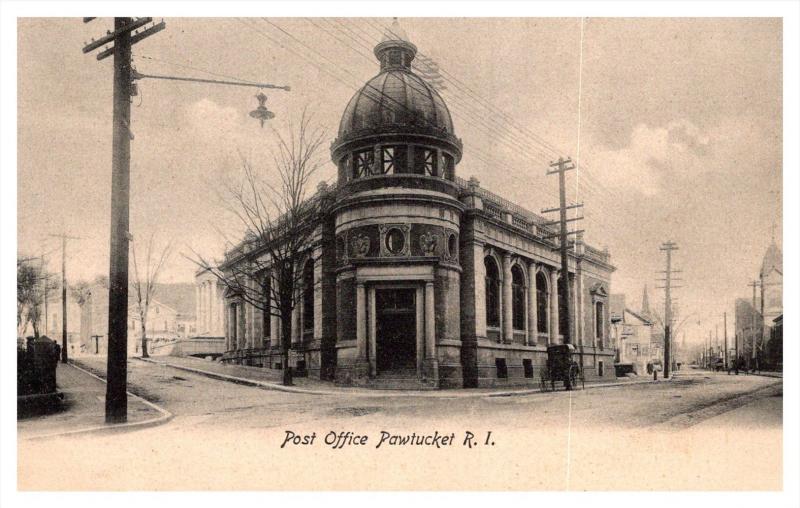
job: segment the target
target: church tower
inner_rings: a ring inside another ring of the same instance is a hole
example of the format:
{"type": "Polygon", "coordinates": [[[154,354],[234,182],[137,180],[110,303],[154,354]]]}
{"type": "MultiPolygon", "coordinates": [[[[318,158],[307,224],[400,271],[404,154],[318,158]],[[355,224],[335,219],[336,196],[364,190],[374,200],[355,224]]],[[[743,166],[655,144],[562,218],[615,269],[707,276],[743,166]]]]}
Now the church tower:
{"type": "Polygon", "coordinates": [[[765,329],[772,327],[774,319],[783,313],[782,304],[782,252],[775,242],[774,233],[773,234],[772,241],[763,258],[759,275],[761,286],[761,315],[763,316],[765,329]]]}
{"type": "Polygon", "coordinates": [[[641,309],[641,315],[649,320],[652,316],[649,304],[649,300],[647,288],[646,284],[643,289],[641,309]]]}

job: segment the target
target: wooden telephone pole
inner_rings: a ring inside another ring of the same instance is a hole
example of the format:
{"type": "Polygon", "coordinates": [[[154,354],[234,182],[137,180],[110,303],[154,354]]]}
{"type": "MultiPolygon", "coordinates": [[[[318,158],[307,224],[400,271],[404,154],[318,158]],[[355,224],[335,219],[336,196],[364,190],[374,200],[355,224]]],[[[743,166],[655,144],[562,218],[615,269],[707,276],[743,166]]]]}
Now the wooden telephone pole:
{"type": "MultiPolygon", "coordinates": [[[[130,128],[130,101],[132,86],[132,74],[131,51],[132,45],[164,29],[165,25],[163,21],[148,28],[143,28],[152,22],[152,18],[115,17],[113,30],[82,48],[85,54],[110,43],[114,43],[113,48],[99,52],[96,59],[101,60],[113,54],[114,75],[113,82],[111,217],[109,281],[107,376],[105,411],[105,420],[109,423],[127,422],[127,334],[128,300],[130,159],[130,142],[133,137],[130,128]]],[[[84,18],[84,22],[89,22],[94,18],[84,18]]]]}
{"type": "MultiPolygon", "coordinates": [[[[114,22],[114,30],[97,40],[93,40],[82,49],[87,53],[113,42],[114,46],[97,53],[97,61],[114,55],[114,81],[113,104],[111,218],[109,286],[108,353],[106,405],[106,421],[110,423],[127,421],[127,393],[126,389],[127,363],[128,271],[129,241],[130,141],[134,138],[130,128],[130,98],[134,89],[133,82],[144,78],[248,87],[277,89],[290,91],[290,87],[261,83],[216,80],[186,77],[153,75],[136,72],[132,67],[131,56],[132,45],[164,29],[165,21],[155,24],[150,17],[140,18],[117,17],[114,22]]],[[[275,116],[263,105],[267,97],[261,93],[257,97],[260,104],[249,116],[260,120],[262,128],[265,121],[275,116]]],[[[86,24],[96,18],[82,18],[86,24]]]]}
{"type": "Polygon", "coordinates": [[[725,370],[728,370],[729,362],[729,358],[727,330],[727,312],[724,312],[723,317],[723,325],[724,349],[725,347],[724,354],[724,364],[725,370]]]}
{"type": "Polygon", "coordinates": [[[665,329],[664,346],[664,375],[665,379],[669,379],[670,375],[671,359],[671,336],[672,314],[671,290],[680,286],[672,286],[673,279],[672,274],[678,272],[672,269],[671,260],[671,255],[673,251],[678,250],[677,244],[671,241],[667,241],[661,245],[660,250],[666,252],[666,268],[664,272],[665,276],[663,289],[665,289],[665,306],[664,325],[665,329]]]}
{"type": "Polygon", "coordinates": [[[68,363],[67,316],[67,290],[66,267],[66,243],[68,239],[79,240],[79,237],[69,236],[63,233],[58,235],[49,235],[49,236],[61,238],[62,260],[62,338],[61,359],[62,363],[68,363]]]}
{"type": "Polygon", "coordinates": [[[561,269],[559,287],[559,326],[562,331],[564,344],[572,343],[570,307],[570,296],[568,262],[568,247],[567,235],[583,233],[583,230],[567,231],[567,223],[583,219],[582,217],[567,218],[567,210],[584,206],[580,204],[566,205],[566,180],[565,173],[576,168],[570,158],[565,159],[561,157],[555,162],[551,162],[550,167],[555,169],[548,171],[546,175],[559,174],[559,207],[541,211],[544,213],[558,211],[560,215],[559,221],[548,222],[543,225],[549,226],[558,224],[560,229],[558,233],[546,236],[546,239],[558,237],[560,246],[561,269]]]}
{"type": "Polygon", "coordinates": [[[752,300],[751,323],[751,344],[752,346],[751,355],[748,361],[749,368],[756,368],[758,360],[757,353],[756,321],[757,314],[756,305],[756,290],[760,285],[760,281],[754,280],[747,285],[752,288],[752,300]]]}

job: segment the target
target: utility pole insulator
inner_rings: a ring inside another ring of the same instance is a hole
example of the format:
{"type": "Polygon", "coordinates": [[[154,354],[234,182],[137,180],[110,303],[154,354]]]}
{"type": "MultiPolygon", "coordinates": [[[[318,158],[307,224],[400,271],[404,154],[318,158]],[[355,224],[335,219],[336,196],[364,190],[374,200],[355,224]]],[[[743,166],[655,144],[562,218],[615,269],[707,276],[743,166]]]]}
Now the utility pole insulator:
{"type": "Polygon", "coordinates": [[[577,168],[570,158],[565,159],[561,156],[558,161],[550,163],[551,170],[547,171],[546,175],[559,174],[559,207],[542,211],[559,211],[559,220],[544,225],[560,225],[560,231],[551,235],[546,235],[544,239],[560,238],[559,246],[561,261],[560,281],[558,289],[559,317],[559,327],[563,336],[565,345],[573,342],[572,331],[572,325],[570,313],[570,296],[568,262],[568,246],[567,237],[571,234],[581,234],[583,230],[568,232],[567,223],[583,219],[583,217],[567,218],[567,209],[582,207],[583,204],[566,205],[566,180],[565,173],[577,168]]]}

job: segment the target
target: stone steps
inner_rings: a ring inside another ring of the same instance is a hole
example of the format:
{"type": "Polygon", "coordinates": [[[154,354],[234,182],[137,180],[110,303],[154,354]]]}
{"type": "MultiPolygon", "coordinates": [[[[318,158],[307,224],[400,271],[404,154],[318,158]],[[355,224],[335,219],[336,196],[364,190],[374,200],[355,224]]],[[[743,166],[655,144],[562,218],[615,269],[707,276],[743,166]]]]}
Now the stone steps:
{"type": "Polygon", "coordinates": [[[380,373],[377,377],[368,380],[367,387],[380,390],[425,390],[434,389],[436,388],[424,383],[418,378],[416,370],[411,369],[407,370],[400,370],[380,373]]]}

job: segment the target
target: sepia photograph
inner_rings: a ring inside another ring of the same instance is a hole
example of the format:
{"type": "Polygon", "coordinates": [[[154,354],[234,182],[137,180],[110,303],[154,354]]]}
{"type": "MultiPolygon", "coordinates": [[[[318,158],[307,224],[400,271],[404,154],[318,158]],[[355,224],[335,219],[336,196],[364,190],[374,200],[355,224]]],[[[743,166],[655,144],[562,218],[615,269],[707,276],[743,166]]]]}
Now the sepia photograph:
{"type": "Polygon", "coordinates": [[[775,506],[790,506],[797,451],[797,340],[784,355],[784,300],[796,278],[784,283],[784,253],[796,255],[795,188],[784,185],[784,175],[797,169],[797,93],[797,47],[797,3],[779,2],[729,13],[724,2],[697,15],[585,9],[539,11],[535,2],[491,12],[448,2],[384,9],[359,2],[270,12],[268,2],[200,13],[187,4],[145,2],[107,9],[95,4],[50,12],[20,8],[3,14],[3,125],[3,330],[10,336],[11,256],[16,258],[16,383],[9,336],[3,343],[4,426],[4,487],[16,492],[12,507],[32,492],[299,491],[436,491],[772,493],[775,506]],[[16,414],[11,407],[10,386],[16,386],[16,414]],[[115,16],[150,11],[153,17],[115,16]]]}

